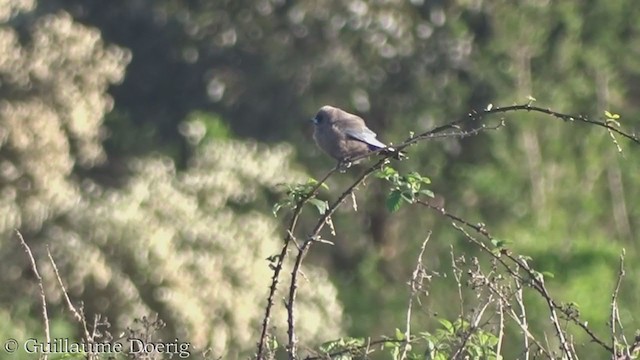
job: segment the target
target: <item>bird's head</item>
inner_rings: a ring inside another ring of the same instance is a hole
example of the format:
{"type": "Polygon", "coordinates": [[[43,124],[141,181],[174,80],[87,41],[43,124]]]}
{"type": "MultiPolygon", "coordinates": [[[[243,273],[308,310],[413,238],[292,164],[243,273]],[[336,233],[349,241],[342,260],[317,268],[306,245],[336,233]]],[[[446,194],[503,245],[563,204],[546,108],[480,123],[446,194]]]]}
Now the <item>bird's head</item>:
{"type": "Polygon", "coordinates": [[[334,107],[326,105],[319,109],[312,121],[316,126],[320,126],[324,125],[329,124],[336,118],[335,114],[341,110],[334,107]]]}

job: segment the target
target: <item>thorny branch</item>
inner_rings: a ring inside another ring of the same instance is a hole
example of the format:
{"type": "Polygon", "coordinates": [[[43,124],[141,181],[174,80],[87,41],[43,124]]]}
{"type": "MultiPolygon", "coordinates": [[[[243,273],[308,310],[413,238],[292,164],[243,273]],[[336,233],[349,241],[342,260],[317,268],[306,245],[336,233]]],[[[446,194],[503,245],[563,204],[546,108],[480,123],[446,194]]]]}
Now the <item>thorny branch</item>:
{"type": "MultiPolygon", "coordinates": [[[[57,266],[47,245],[47,254],[57,280],[68,307],[75,320],[82,326],[83,338],[86,344],[92,344],[97,334],[96,332],[98,327],[97,320],[98,322],[98,316],[94,320],[93,333],[90,335],[83,307],[78,310],[73,304],[70,299],[61,277],[57,266]]],[[[87,355],[87,360],[92,359],[97,357],[95,353],[89,352],[87,355]]]]}
{"type": "MultiPolygon", "coordinates": [[[[619,268],[617,280],[612,294],[611,303],[610,325],[611,337],[611,345],[614,350],[614,359],[618,359],[618,341],[616,335],[616,331],[618,327],[623,331],[623,327],[620,321],[618,305],[617,299],[622,281],[622,279],[625,275],[624,264],[624,250],[620,257],[619,268]]],[[[622,338],[625,344],[625,349],[629,350],[629,345],[623,333],[621,332],[622,338]]],[[[630,358],[632,353],[628,352],[625,354],[619,354],[626,356],[630,358]]]]}
{"type": "Polygon", "coordinates": [[[382,339],[374,340],[368,339],[364,345],[349,347],[335,351],[336,352],[327,353],[314,356],[308,356],[303,359],[306,360],[320,360],[333,359],[346,354],[352,354],[354,355],[361,354],[365,356],[369,353],[369,349],[373,346],[397,343],[402,343],[406,341],[397,339],[384,338],[382,339]]]}
{"type": "MultiPolygon", "coordinates": [[[[314,241],[320,240],[319,234],[334,212],[355,190],[365,179],[387,162],[389,158],[397,156],[400,151],[422,140],[446,137],[466,137],[488,130],[495,130],[505,126],[505,119],[495,126],[479,125],[464,129],[464,125],[478,123],[486,116],[494,114],[521,111],[536,112],[548,115],[566,121],[579,122],[602,127],[639,145],[640,139],[635,133],[627,133],[608,121],[592,120],[582,115],[574,115],[561,113],[545,108],[534,106],[527,104],[499,107],[489,107],[483,110],[470,112],[467,118],[448,123],[419,134],[411,136],[402,143],[393,146],[393,152],[386,148],[362,157],[369,157],[377,153],[383,156],[380,160],[363,172],[328,208],[318,221],[313,230],[298,249],[293,267],[288,299],[286,305],[288,316],[288,349],[290,359],[297,359],[297,341],[295,333],[295,300],[298,286],[297,281],[303,259],[314,241]]],[[[610,352],[614,352],[613,347],[603,342],[584,324],[573,314],[568,313],[550,297],[542,280],[523,260],[517,259],[506,251],[496,255],[482,242],[468,236],[468,239],[492,256],[516,279],[533,287],[547,300],[563,351],[568,358],[572,358],[573,348],[567,343],[555,311],[560,311],[585,331],[592,339],[610,352]],[[504,255],[521,270],[528,274],[529,280],[522,278],[518,271],[511,268],[500,255],[504,255]]],[[[273,274],[261,329],[257,352],[257,359],[262,360],[265,355],[265,341],[268,336],[268,331],[275,294],[289,245],[293,241],[297,244],[294,234],[300,214],[305,204],[316,195],[322,184],[339,169],[338,165],[323,177],[310,192],[296,203],[287,230],[281,252],[276,257],[275,265],[271,264],[273,274]]],[[[489,239],[493,239],[485,228],[484,224],[472,224],[459,217],[448,213],[442,209],[435,208],[443,215],[465,226],[473,229],[489,239]]],[[[526,323],[519,323],[526,333],[526,323]]],[[[434,208],[425,202],[419,202],[424,205],[434,208]]],[[[354,161],[361,158],[350,159],[354,161]]]]}
{"type": "Polygon", "coordinates": [[[312,232],[299,249],[293,267],[288,299],[286,304],[288,315],[288,336],[289,334],[288,344],[289,358],[293,360],[297,355],[295,329],[294,307],[297,290],[297,280],[303,258],[311,246],[312,242],[320,240],[319,234],[330,219],[333,214],[346,198],[350,196],[361,183],[370,175],[387,162],[386,157],[379,160],[376,164],[363,172],[352,185],[347,188],[329,207],[317,222],[312,232]]]}
{"type": "MultiPolygon", "coordinates": [[[[566,317],[585,331],[592,341],[598,344],[611,353],[614,353],[613,348],[598,337],[578,316],[556,302],[549,293],[540,274],[531,268],[524,259],[515,257],[508,251],[504,249],[497,253],[488,248],[484,243],[476,239],[458,226],[454,224],[454,227],[462,232],[466,238],[486,253],[497,260],[510,274],[513,277],[523,281],[537,291],[544,298],[548,305],[551,314],[551,318],[563,351],[566,357],[572,360],[573,354],[562,330],[557,312],[558,311],[562,312],[566,317]],[[504,261],[503,257],[505,257],[528,275],[528,282],[515,270],[504,261]]],[[[439,208],[419,199],[418,203],[433,209],[438,213],[474,230],[484,236],[489,240],[496,240],[487,230],[483,224],[479,224],[475,225],[457,216],[447,212],[444,208],[439,208]]]]}
{"type": "Polygon", "coordinates": [[[431,232],[430,230],[426,238],[423,242],[416,262],[416,266],[409,283],[410,287],[410,293],[406,316],[406,326],[404,335],[405,341],[400,359],[401,360],[405,360],[407,356],[407,353],[410,348],[411,334],[411,324],[413,301],[422,288],[424,279],[428,277],[426,274],[426,270],[423,264],[423,258],[426,246],[431,236],[431,232]]]}
{"type": "Polygon", "coordinates": [[[335,167],[326,174],[314,187],[308,194],[299,200],[295,207],[287,229],[287,233],[281,251],[277,257],[276,264],[272,266],[273,272],[272,281],[269,290],[269,294],[267,298],[267,304],[265,310],[265,316],[262,323],[261,334],[258,344],[257,359],[260,360],[264,358],[265,345],[265,341],[267,337],[268,328],[271,316],[271,311],[274,304],[274,297],[276,292],[280,274],[282,270],[285,258],[287,254],[289,245],[293,241],[295,241],[293,233],[297,225],[298,220],[302,210],[307,201],[316,196],[318,191],[330,176],[338,170],[338,167],[335,167]]]}
{"type": "MultiPolygon", "coordinates": [[[[27,244],[19,230],[16,229],[15,232],[17,236],[29,259],[32,269],[37,280],[39,286],[43,318],[45,331],[45,338],[48,344],[51,342],[50,329],[47,306],[46,298],[42,278],[40,274],[34,257],[30,247],[27,244]]],[[[44,353],[41,357],[45,360],[48,358],[48,354],[44,353]]]]}

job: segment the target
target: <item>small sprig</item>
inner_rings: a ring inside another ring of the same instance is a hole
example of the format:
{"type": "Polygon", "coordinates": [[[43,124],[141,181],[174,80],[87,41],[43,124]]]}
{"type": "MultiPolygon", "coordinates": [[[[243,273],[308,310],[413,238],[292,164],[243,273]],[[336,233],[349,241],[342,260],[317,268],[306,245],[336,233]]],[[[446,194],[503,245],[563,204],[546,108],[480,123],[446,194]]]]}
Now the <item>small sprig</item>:
{"type": "MultiPolygon", "coordinates": [[[[620,116],[619,114],[608,112],[610,111],[605,111],[605,123],[610,126],[617,128],[621,127],[620,121],[619,123],[620,116]]],[[[607,129],[611,138],[617,149],[619,153],[622,153],[622,149],[616,138],[614,133],[611,129],[607,129]]]]}
{"type": "MultiPolygon", "coordinates": [[[[314,206],[321,215],[327,210],[328,206],[327,202],[310,196],[310,194],[316,190],[319,184],[317,180],[309,178],[306,183],[292,185],[286,184],[287,189],[286,193],[286,197],[275,204],[272,209],[274,216],[277,216],[278,212],[283,208],[292,209],[304,199],[307,199],[308,203],[314,206]]],[[[328,187],[324,182],[320,186],[328,190],[328,187]]]]}
{"type": "Polygon", "coordinates": [[[432,181],[427,177],[415,172],[411,172],[405,175],[401,175],[396,169],[386,165],[376,173],[376,177],[387,180],[391,185],[391,190],[386,202],[387,209],[391,212],[397,211],[401,206],[403,201],[409,204],[413,204],[420,195],[425,195],[429,197],[434,197],[433,191],[424,188],[425,185],[429,185],[432,181]]]}

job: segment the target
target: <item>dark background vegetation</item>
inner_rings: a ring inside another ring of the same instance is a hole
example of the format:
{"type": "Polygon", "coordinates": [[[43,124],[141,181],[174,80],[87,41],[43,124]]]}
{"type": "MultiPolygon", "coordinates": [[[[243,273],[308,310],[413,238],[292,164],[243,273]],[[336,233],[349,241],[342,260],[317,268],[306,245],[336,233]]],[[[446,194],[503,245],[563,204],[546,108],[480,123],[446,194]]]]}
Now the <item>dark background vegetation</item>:
{"type": "MultiPolygon", "coordinates": [[[[50,0],[34,3],[0,24],[4,36],[14,30],[17,41],[3,44],[6,50],[22,46],[26,64],[6,61],[1,70],[3,111],[0,121],[5,136],[0,143],[3,204],[1,264],[5,285],[0,293],[1,336],[34,336],[42,332],[33,277],[11,230],[18,227],[43,257],[45,243],[53,247],[73,299],[85,301],[88,312],[104,313],[119,324],[147,313],[157,313],[168,322],[167,337],[181,336],[226,358],[253,354],[270,274],[265,258],[273,254],[283,235],[270,211],[282,183],[324,175],[335,163],[313,145],[309,120],[321,105],[332,104],[363,116],[383,141],[398,143],[410,135],[465,116],[473,109],[529,102],[563,112],[603,119],[605,109],[621,115],[620,123],[629,129],[639,129],[640,7],[633,1],[451,1],[405,0],[377,1],[200,0],[75,1],[50,0]],[[74,27],[39,44],[33,30],[52,18],[66,18],[74,27]],[[81,62],[67,43],[90,46],[74,37],[88,29],[101,41],[81,62]],[[24,130],[31,142],[20,148],[18,126],[50,113],[54,116],[24,130]],[[83,114],[74,112],[80,100],[96,95],[108,104],[89,102],[83,114]],[[40,75],[35,67],[39,60],[60,77],[40,75]],[[36,103],[45,105],[22,117],[14,115],[36,103]],[[207,288],[201,300],[185,299],[201,287],[207,288]]],[[[532,257],[537,269],[555,274],[546,282],[556,298],[579,305],[581,316],[597,330],[605,331],[620,251],[626,248],[628,269],[620,295],[621,316],[630,330],[638,328],[639,271],[638,250],[640,175],[637,148],[621,139],[622,155],[604,130],[551,121],[536,113],[507,114],[510,126],[465,138],[426,141],[409,148],[410,158],[396,165],[402,171],[417,171],[432,179],[431,189],[444,198],[447,210],[486,225],[515,251],[532,257]]],[[[320,279],[300,286],[329,288],[323,295],[309,294],[311,320],[330,312],[332,320],[322,329],[308,329],[309,346],[344,335],[374,337],[392,333],[403,324],[408,293],[406,285],[423,238],[433,231],[424,263],[444,277],[432,283],[428,300],[415,320],[424,329],[434,328],[433,312],[450,319],[458,312],[458,290],[451,278],[451,248],[470,257],[478,253],[445,220],[408,206],[392,214],[384,206],[389,187],[373,178],[357,193],[358,211],[345,207],[335,215],[335,246],[315,246],[308,261],[320,279]]],[[[321,198],[334,198],[358,173],[358,167],[331,178],[321,198]]],[[[60,334],[75,334],[57,294],[50,301],[60,334]]],[[[549,331],[544,305],[532,299],[529,315],[532,326],[549,331]]],[[[301,228],[312,225],[312,212],[303,216],[301,228]]],[[[13,10],[31,2],[9,1],[13,10]]],[[[506,347],[507,354],[518,354],[516,344],[506,347]]]]}

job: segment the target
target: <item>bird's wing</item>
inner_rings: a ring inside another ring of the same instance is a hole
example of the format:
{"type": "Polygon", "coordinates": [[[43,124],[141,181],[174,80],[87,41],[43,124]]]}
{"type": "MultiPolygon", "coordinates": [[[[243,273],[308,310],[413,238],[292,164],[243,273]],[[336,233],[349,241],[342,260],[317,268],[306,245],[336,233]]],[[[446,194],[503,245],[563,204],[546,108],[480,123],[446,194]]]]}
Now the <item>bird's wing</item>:
{"type": "Polygon", "coordinates": [[[345,134],[349,137],[363,142],[375,147],[380,148],[386,148],[387,146],[376,138],[376,133],[365,127],[361,129],[345,129],[345,134]]]}

